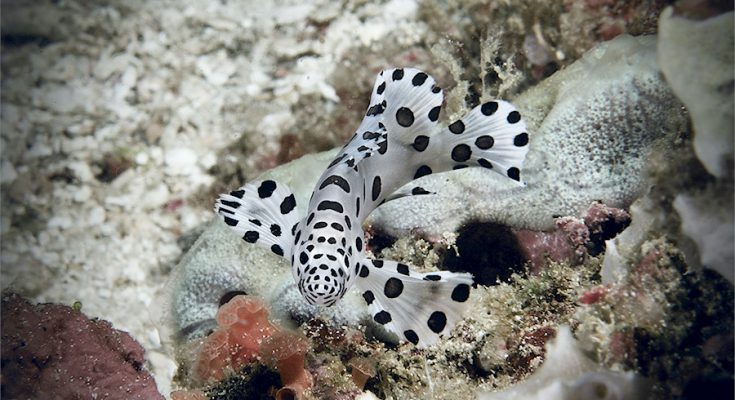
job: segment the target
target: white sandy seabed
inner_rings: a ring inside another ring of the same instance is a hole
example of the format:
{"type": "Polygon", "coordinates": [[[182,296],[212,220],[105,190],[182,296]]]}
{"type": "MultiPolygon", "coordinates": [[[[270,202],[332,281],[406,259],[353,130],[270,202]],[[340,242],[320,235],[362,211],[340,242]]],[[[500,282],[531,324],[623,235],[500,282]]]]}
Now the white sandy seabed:
{"type": "Polygon", "coordinates": [[[253,139],[263,154],[277,152],[280,134],[295,123],[291,110],[302,95],[316,96],[326,103],[340,101],[327,79],[344,53],[358,46],[375,47],[388,37],[400,37],[411,45],[418,42],[425,27],[416,19],[417,4],[412,0],[393,0],[380,5],[357,1],[343,4],[326,0],[298,1],[134,1],[111,1],[104,5],[65,0],[54,2],[3,1],[2,104],[1,142],[2,236],[2,288],[15,290],[39,302],[82,303],[85,315],[110,320],[116,328],[128,331],[146,348],[150,368],[163,394],[169,395],[176,366],[162,342],[159,317],[166,278],[182,253],[176,239],[212,217],[211,208],[190,201],[216,181],[208,171],[247,127],[255,126],[262,138],[253,139]],[[266,116],[247,113],[252,104],[268,105],[266,116]],[[112,180],[106,178],[127,158],[130,166],[112,180]]]}

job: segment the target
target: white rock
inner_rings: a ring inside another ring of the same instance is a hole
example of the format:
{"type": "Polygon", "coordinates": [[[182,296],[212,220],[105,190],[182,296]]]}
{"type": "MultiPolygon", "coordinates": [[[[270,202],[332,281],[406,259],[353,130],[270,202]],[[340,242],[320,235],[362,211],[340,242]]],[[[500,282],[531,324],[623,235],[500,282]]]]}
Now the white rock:
{"type": "Polygon", "coordinates": [[[66,132],[72,135],[77,135],[79,136],[91,134],[94,130],[95,123],[90,119],[85,119],[80,122],[72,125],[66,128],[66,132]]]}
{"type": "Polygon", "coordinates": [[[271,136],[276,136],[286,129],[294,125],[296,121],[290,111],[285,111],[266,115],[260,122],[257,127],[257,131],[264,135],[271,136]]]}
{"type": "Polygon", "coordinates": [[[119,100],[124,100],[130,93],[132,89],[136,85],[138,78],[138,74],[136,68],[132,66],[128,66],[125,70],[121,77],[119,81],[114,88],[114,97],[119,100]]]}
{"type": "Polygon", "coordinates": [[[210,151],[200,158],[199,162],[203,169],[207,170],[213,167],[217,162],[217,157],[215,153],[211,151],[210,151]]]}
{"type": "Polygon", "coordinates": [[[149,159],[149,155],[147,153],[143,152],[138,152],[140,153],[136,154],[135,159],[136,164],[140,165],[144,165],[148,163],[149,159]]]}
{"type": "Polygon", "coordinates": [[[157,146],[156,146],[149,148],[149,153],[150,157],[155,164],[158,165],[162,165],[164,161],[164,153],[162,148],[157,146]]]}
{"type": "Polygon", "coordinates": [[[166,150],[164,162],[166,163],[167,171],[173,174],[182,174],[191,169],[191,167],[195,165],[197,161],[197,155],[192,149],[185,147],[178,147],[166,150]]]}
{"type": "Polygon", "coordinates": [[[226,51],[222,50],[212,55],[202,56],[197,59],[197,66],[200,71],[208,82],[216,86],[220,86],[227,82],[230,77],[236,72],[237,66],[227,56],[226,51]]]}
{"type": "Polygon", "coordinates": [[[38,140],[32,144],[31,148],[23,155],[30,159],[45,157],[53,154],[53,149],[47,144],[40,141],[45,138],[38,138],[38,140]]]}
{"type": "Polygon", "coordinates": [[[384,17],[389,20],[402,20],[409,19],[414,17],[418,9],[418,5],[416,1],[412,0],[392,0],[386,4],[384,10],[384,17]]]}
{"type": "Polygon", "coordinates": [[[732,92],[735,38],[733,32],[733,11],[701,21],[695,21],[682,17],[673,15],[673,7],[669,7],[662,12],[659,22],[658,59],[663,73],[674,92],[686,106],[690,113],[695,133],[694,146],[697,155],[709,172],[718,177],[733,176],[732,165],[734,157],[733,141],[734,123],[734,104],[732,92]]]}
{"type": "Polygon", "coordinates": [[[89,210],[86,222],[91,226],[97,226],[101,224],[105,221],[106,216],[106,212],[104,208],[98,205],[96,205],[89,210]]]}
{"type": "Polygon", "coordinates": [[[149,345],[153,348],[157,348],[161,346],[161,341],[158,329],[154,328],[153,328],[149,330],[148,329],[148,333],[147,337],[149,345]]]}
{"type": "Polygon", "coordinates": [[[170,393],[172,389],[171,383],[178,367],[174,360],[170,357],[158,351],[148,350],[146,353],[146,357],[150,364],[150,368],[153,376],[155,377],[158,390],[162,393],[170,393]]]}
{"type": "Polygon", "coordinates": [[[68,164],[68,168],[71,169],[75,176],[82,182],[91,182],[95,180],[94,175],[90,167],[86,162],[82,161],[73,161],[68,164]]]}
{"type": "Polygon", "coordinates": [[[90,187],[85,185],[85,186],[78,187],[76,191],[74,189],[72,197],[74,201],[81,203],[85,202],[90,199],[91,195],[92,195],[92,191],[90,187]]]}
{"type": "Polygon", "coordinates": [[[103,223],[100,227],[100,233],[108,237],[110,237],[114,236],[117,232],[115,225],[115,224],[111,223],[107,222],[109,223],[103,223]]]}
{"type": "Polygon", "coordinates": [[[735,222],[733,211],[732,197],[723,202],[715,200],[713,196],[704,193],[697,195],[679,194],[673,204],[682,221],[681,231],[697,244],[701,264],[717,271],[731,282],[733,282],[735,260],[733,244],[735,240],[733,229],[735,222]]]}
{"type": "Polygon", "coordinates": [[[147,191],[142,201],[144,206],[148,208],[157,208],[161,207],[167,203],[170,197],[170,193],[166,184],[165,183],[161,183],[154,188],[147,191]]]}
{"type": "Polygon", "coordinates": [[[6,183],[10,183],[16,179],[18,175],[13,165],[7,160],[3,160],[0,166],[0,183],[4,184],[6,183]]]}
{"type": "Polygon", "coordinates": [[[95,131],[95,138],[101,142],[107,140],[112,140],[119,135],[120,131],[119,125],[113,124],[108,124],[95,131]]]}
{"type": "Polygon", "coordinates": [[[281,7],[277,10],[275,17],[277,23],[284,25],[306,20],[306,19],[314,9],[314,5],[306,3],[307,4],[295,5],[291,6],[281,7]]]}
{"type": "Polygon", "coordinates": [[[34,99],[34,104],[51,111],[59,113],[66,113],[85,109],[83,104],[90,97],[88,91],[81,87],[69,85],[49,85],[43,85],[43,89],[35,89],[31,92],[34,99]]]}
{"type": "Polygon", "coordinates": [[[379,400],[379,399],[376,395],[369,391],[365,391],[357,396],[356,398],[355,396],[355,400],[379,400]]]}
{"type": "Polygon", "coordinates": [[[601,271],[601,279],[603,284],[614,283],[628,275],[631,264],[640,254],[641,245],[648,239],[650,233],[660,228],[662,223],[666,219],[666,215],[656,202],[651,199],[649,195],[645,195],[633,202],[630,207],[631,223],[625,230],[612,239],[606,241],[606,248],[601,271]]]}
{"type": "Polygon", "coordinates": [[[62,215],[57,215],[59,216],[54,216],[48,220],[47,225],[48,229],[58,228],[62,229],[67,229],[73,225],[72,219],[68,216],[62,215]]]}

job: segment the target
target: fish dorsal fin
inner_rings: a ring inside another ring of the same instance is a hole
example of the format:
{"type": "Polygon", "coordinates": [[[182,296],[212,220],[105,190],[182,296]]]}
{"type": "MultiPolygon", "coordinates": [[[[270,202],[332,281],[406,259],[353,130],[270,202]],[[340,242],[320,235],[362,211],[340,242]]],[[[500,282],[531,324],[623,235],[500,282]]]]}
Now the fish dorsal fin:
{"type": "Polygon", "coordinates": [[[417,69],[411,68],[396,68],[382,71],[377,77],[366,118],[372,116],[379,116],[379,122],[387,129],[389,141],[410,144],[414,142],[416,136],[421,135],[429,136],[435,131],[443,99],[443,93],[432,77],[417,69]]]}
{"type": "Polygon", "coordinates": [[[245,241],[270,249],[273,253],[287,258],[291,257],[295,240],[300,233],[299,228],[299,214],[296,208],[295,198],[287,186],[272,180],[253,181],[236,190],[226,194],[221,194],[216,202],[214,210],[223,218],[224,222],[240,236],[245,241]]]}
{"type": "Polygon", "coordinates": [[[406,340],[420,347],[425,347],[436,343],[441,336],[448,334],[459,320],[467,307],[471,286],[473,282],[471,274],[442,271],[429,273],[418,273],[410,271],[407,265],[392,260],[373,260],[363,259],[360,263],[360,267],[356,284],[362,293],[374,321],[397,335],[402,340],[406,340]]]}
{"type": "Polygon", "coordinates": [[[328,168],[331,168],[339,164],[345,164],[349,167],[353,168],[363,160],[370,157],[374,154],[384,154],[387,150],[387,134],[384,127],[379,127],[374,131],[369,131],[357,132],[349,142],[344,146],[342,150],[328,168]]]}

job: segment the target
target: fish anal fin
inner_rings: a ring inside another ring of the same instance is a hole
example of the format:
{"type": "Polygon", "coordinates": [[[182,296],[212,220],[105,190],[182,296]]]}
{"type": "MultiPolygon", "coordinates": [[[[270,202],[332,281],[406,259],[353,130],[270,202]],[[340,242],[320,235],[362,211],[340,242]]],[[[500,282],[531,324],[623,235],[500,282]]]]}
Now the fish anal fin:
{"type": "Polygon", "coordinates": [[[402,340],[408,341],[420,347],[430,346],[438,341],[441,336],[447,335],[461,318],[468,305],[471,287],[473,280],[470,274],[443,271],[428,273],[411,272],[406,264],[388,260],[364,260],[360,262],[360,271],[356,283],[368,305],[371,316],[376,323],[381,325],[387,330],[396,334],[402,340]]]}

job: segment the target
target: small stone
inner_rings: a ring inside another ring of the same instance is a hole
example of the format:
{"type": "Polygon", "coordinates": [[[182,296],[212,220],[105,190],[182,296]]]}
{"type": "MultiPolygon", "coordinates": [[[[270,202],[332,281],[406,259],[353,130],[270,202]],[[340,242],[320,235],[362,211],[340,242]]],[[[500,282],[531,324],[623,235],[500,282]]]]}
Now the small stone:
{"type": "Polygon", "coordinates": [[[92,192],[91,188],[88,186],[82,186],[73,192],[73,197],[72,195],[73,200],[77,202],[82,203],[90,199],[92,192]]]}
{"type": "Polygon", "coordinates": [[[94,179],[94,175],[90,167],[86,162],[80,161],[73,161],[68,164],[68,168],[72,170],[77,179],[78,179],[82,182],[92,182],[94,179]]]}
{"type": "Polygon", "coordinates": [[[135,156],[135,160],[136,164],[140,165],[144,165],[148,163],[149,159],[149,155],[144,152],[140,152],[135,156]]]}
{"type": "Polygon", "coordinates": [[[88,213],[87,219],[87,223],[91,226],[96,226],[101,224],[105,221],[106,217],[106,210],[102,207],[97,205],[92,208],[88,213]]]}
{"type": "Polygon", "coordinates": [[[154,188],[146,192],[145,196],[143,200],[144,205],[148,207],[155,208],[161,207],[167,203],[169,199],[170,195],[168,188],[164,182],[154,188]]]}
{"type": "Polygon", "coordinates": [[[9,161],[5,160],[4,159],[0,167],[0,183],[4,184],[9,183],[15,180],[18,175],[13,166],[9,161]]]}
{"type": "Polygon", "coordinates": [[[54,216],[48,220],[47,225],[48,229],[58,228],[63,229],[67,229],[69,228],[74,224],[71,218],[67,216],[54,216]]]}
{"type": "Polygon", "coordinates": [[[201,166],[206,170],[210,169],[211,168],[216,165],[217,161],[217,157],[215,153],[213,152],[208,152],[202,157],[201,157],[199,161],[201,166]]]}
{"type": "Polygon", "coordinates": [[[76,136],[83,136],[91,134],[94,130],[95,125],[94,121],[89,119],[85,119],[80,122],[69,126],[66,130],[69,134],[76,136]]]}
{"type": "Polygon", "coordinates": [[[182,174],[191,169],[197,163],[197,155],[192,149],[184,147],[178,147],[166,151],[165,156],[165,163],[168,171],[172,174],[182,174]]]}

